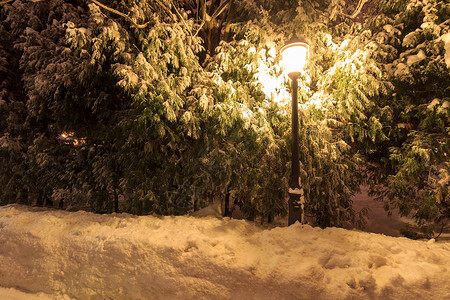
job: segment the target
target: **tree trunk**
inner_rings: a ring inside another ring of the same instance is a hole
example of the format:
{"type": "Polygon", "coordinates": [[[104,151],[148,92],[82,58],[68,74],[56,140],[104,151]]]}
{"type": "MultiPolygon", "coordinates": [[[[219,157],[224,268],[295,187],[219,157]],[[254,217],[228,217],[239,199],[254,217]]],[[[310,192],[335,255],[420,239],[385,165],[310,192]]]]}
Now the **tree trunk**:
{"type": "Polygon", "coordinates": [[[224,210],[223,211],[222,216],[225,217],[229,217],[231,218],[230,201],[230,194],[228,191],[225,196],[224,210]]]}
{"type": "Polygon", "coordinates": [[[117,213],[119,212],[118,203],[118,194],[116,189],[114,189],[114,212],[117,213]]]}

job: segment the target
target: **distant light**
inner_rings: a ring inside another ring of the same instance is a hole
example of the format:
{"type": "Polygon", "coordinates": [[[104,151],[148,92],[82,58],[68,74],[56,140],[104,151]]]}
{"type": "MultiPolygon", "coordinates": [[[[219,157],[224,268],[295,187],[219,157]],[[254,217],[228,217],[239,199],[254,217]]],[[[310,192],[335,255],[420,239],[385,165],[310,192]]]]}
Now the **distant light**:
{"type": "Polygon", "coordinates": [[[282,57],[281,64],[289,76],[299,75],[303,70],[306,64],[309,52],[309,45],[303,37],[299,38],[294,36],[282,47],[281,52],[282,57]]]}
{"type": "Polygon", "coordinates": [[[59,140],[63,141],[67,144],[72,144],[76,146],[80,145],[85,144],[85,139],[83,138],[78,138],[75,134],[74,132],[63,132],[56,138],[59,140]]]}

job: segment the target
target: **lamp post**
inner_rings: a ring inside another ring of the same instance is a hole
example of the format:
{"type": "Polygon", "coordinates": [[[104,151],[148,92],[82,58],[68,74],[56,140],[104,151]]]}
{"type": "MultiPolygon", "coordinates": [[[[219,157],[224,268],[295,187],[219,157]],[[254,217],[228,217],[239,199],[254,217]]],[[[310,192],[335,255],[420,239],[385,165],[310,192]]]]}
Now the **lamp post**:
{"type": "Polygon", "coordinates": [[[304,221],[304,216],[303,212],[304,208],[304,191],[301,185],[300,174],[299,151],[299,144],[298,139],[299,131],[298,108],[298,78],[303,70],[308,56],[309,46],[304,38],[299,38],[294,35],[281,49],[282,61],[282,65],[292,81],[292,165],[291,174],[289,182],[289,202],[288,200],[289,209],[288,226],[296,222],[294,221],[300,221],[303,225],[304,221]]]}

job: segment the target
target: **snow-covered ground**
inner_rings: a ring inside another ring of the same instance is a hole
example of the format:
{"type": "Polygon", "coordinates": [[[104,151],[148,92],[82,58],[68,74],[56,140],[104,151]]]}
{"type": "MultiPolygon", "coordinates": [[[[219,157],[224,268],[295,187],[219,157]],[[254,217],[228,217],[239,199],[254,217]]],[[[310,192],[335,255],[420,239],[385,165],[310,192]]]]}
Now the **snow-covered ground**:
{"type": "Polygon", "coordinates": [[[369,208],[369,217],[365,226],[364,231],[368,232],[385,234],[391,236],[398,237],[402,236],[400,231],[405,228],[407,224],[411,225],[415,225],[414,220],[409,218],[399,216],[395,209],[390,216],[383,207],[383,203],[379,201],[375,201],[375,197],[368,196],[369,187],[365,186],[361,186],[361,193],[357,193],[353,199],[353,207],[357,212],[363,208],[369,208]]]}
{"type": "Polygon", "coordinates": [[[334,228],[320,229],[298,224],[288,227],[265,229],[247,221],[209,217],[201,218],[189,216],[171,217],[136,216],[125,214],[100,215],[84,212],[71,212],[14,205],[0,206],[0,299],[328,299],[450,299],[450,242],[418,241],[369,233],[334,228]]]}

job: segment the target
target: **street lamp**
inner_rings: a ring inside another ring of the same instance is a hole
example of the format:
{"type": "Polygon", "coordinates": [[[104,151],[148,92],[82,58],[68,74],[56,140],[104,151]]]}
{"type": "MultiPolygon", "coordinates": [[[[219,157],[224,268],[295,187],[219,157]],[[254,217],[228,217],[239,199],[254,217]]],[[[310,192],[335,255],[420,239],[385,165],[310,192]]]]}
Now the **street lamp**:
{"type": "Polygon", "coordinates": [[[299,151],[299,145],[298,138],[299,132],[298,109],[298,78],[303,70],[308,57],[309,46],[304,38],[299,38],[294,35],[290,40],[285,43],[281,50],[282,60],[282,65],[292,81],[292,164],[291,175],[289,183],[289,211],[288,226],[296,222],[294,221],[300,221],[303,225],[304,221],[304,191],[301,185],[300,174],[299,151]]]}

